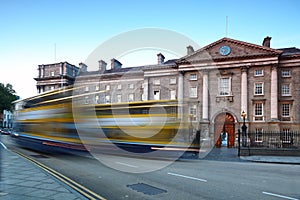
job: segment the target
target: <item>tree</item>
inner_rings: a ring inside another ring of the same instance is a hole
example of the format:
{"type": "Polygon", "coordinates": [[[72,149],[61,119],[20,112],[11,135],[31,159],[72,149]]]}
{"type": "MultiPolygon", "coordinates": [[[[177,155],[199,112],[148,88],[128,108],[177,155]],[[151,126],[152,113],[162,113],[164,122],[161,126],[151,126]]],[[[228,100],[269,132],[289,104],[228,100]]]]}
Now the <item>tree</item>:
{"type": "Polygon", "coordinates": [[[6,84],[6,87],[4,84],[0,83],[0,113],[3,113],[3,110],[8,110],[12,111],[13,109],[13,107],[12,102],[18,99],[19,98],[16,94],[15,96],[15,91],[12,86],[11,84],[6,84]]]}

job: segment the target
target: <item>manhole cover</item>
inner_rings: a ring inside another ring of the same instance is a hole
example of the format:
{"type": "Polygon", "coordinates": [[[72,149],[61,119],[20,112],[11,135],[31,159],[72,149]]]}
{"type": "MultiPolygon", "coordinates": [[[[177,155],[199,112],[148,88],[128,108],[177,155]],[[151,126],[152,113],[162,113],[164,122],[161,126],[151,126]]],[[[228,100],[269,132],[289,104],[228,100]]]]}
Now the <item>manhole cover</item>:
{"type": "Polygon", "coordinates": [[[39,154],[35,155],[31,155],[32,157],[39,158],[47,158],[49,157],[39,154]]]}
{"type": "Polygon", "coordinates": [[[162,193],[166,193],[167,191],[150,185],[143,183],[136,183],[138,184],[127,185],[127,187],[128,187],[139,192],[141,192],[148,195],[156,195],[162,193]]]}

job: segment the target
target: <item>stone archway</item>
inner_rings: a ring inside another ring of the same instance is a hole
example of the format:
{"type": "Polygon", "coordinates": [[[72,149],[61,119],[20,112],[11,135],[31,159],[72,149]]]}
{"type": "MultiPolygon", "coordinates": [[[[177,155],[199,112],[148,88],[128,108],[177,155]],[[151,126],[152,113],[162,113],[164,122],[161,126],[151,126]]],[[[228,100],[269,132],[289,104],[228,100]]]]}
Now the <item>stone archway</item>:
{"type": "Polygon", "coordinates": [[[221,136],[225,134],[227,138],[226,145],[229,149],[230,148],[234,147],[235,137],[235,122],[234,118],[232,114],[225,112],[227,113],[222,113],[216,116],[214,124],[215,124],[214,131],[215,129],[214,137],[214,141],[217,148],[220,148],[222,144],[222,140],[221,136]]]}

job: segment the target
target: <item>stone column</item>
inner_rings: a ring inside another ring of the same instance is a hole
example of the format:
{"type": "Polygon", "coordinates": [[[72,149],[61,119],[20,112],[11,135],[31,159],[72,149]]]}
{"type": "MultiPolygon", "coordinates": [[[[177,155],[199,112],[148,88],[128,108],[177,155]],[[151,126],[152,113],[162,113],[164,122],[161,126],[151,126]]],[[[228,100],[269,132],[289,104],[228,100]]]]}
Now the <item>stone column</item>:
{"type": "Polygon", "coordinates": [[[42,64],[41,69],[41,78],[45,77],[44,76],[44,66],[42,64]]]}
{"type": "Polygon", "coordinates": [[[143,85],[143,89],[142,100],[145,101],[149,100],[149,78],[145,77],[143,85]]]}
{"type": "Polygon", "coordinates": [[[271,120],[278,120],[278,88],[277,71],[277,65],[273,65],[271,71],[271,104],[271,120]]]}
{"type": "Polygon", "coordinates": [[[179,119],[182,119],[183,110],[183,106],[184,92],[184,72],[179,72],[178,83],[178,105],[179,103],[178,115],[179,119]]]}
{"type": "Polygon", "coordinates": [[[248,97],[247,93],[248,95],[247,87],[248,89],[247,80],[247,73],[248,67],[242,67],[241,70],[241,74],[242,72],[241,77],[241,111],[240,113],[244,112],[243,111],[247,114],[248,114],[247,110],[248,106],[248,97]]]}
{"type": "Polygon", "coordinates": [[[208,103],[209,99],[208,94],[209,90],[208,81],[208,71],[204,70],[206,71],[203,71],[203,91],[202,102],[203,100],[202,109],[202,117],[203,121],[208,121],[209,107],[208,103]]]}

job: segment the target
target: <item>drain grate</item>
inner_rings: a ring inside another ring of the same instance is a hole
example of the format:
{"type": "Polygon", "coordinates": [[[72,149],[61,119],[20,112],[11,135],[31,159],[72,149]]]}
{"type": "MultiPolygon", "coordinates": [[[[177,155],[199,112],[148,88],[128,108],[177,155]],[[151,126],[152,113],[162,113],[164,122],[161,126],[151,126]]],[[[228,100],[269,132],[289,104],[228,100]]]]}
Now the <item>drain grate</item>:
{"type": "Polygon", "coordinates": [[[167,191],[150,185],[143,183],[139,183],[135,184],[129,185],[126,186],[138,192],[141,192],[148,195],[156,195],[162,193],[166,193],[167,191]]]}
{"type": "Polygon", "coordinates": [[[31,157],[40,158],[47,158],[49,157],[39,154],[35,155],[31,155],[31,157]]]}

